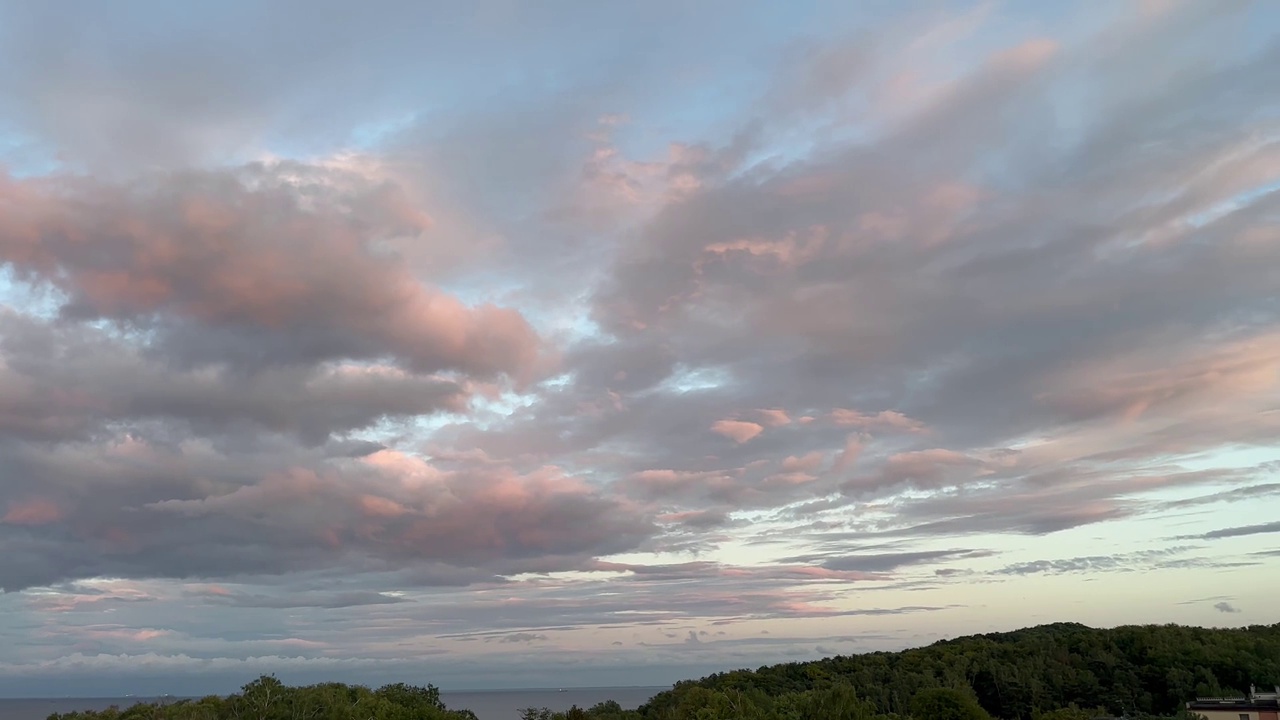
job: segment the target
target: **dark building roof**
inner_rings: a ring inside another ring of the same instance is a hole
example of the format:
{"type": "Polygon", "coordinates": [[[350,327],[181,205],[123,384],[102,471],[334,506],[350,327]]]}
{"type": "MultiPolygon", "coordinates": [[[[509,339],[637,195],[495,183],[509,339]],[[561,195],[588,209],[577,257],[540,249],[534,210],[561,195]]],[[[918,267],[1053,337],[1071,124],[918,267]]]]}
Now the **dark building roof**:
{"type": "Polygon", "coordinates": [[[1275,711],[1280,710],[1280,687],[1276,687],[1274,692],[1258,692],[1255,688],[1251,688],[1247,696],[1237,697],[1219,697],[1199,698],[1187,703],[1187,710],[1210,710],[1229,711],[1233,710],[1254,711],[1275,711]]]}

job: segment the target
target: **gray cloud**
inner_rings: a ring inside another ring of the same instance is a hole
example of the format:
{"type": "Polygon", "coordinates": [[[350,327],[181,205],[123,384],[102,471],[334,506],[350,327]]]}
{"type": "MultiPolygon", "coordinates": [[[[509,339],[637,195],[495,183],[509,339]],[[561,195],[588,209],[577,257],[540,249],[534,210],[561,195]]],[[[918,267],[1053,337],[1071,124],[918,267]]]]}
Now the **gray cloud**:
{"type": "Polygon", "coordinates": [[[333,593],[316,593],[292,592],[287,595],[274,597],[260,594],[251,595],[230,593],[222,589],[206,589],[192,594],[211,604],[241,607],[281,609],[298,608],[324,608],[329,609],[391,604],[409,602],[405,598],[376,592],[353,591],[333,593]]]}
{"type": "Polygon", "coordinates": [[[546,640],[547,636],[542,634],[526,633],[514,633],[508,635],[502,636],[499,641],[503,643],[528,643],[546,640]]]}
{"type": "Polygon", "coordinates": [[[869,572],[885,572],[895,570],[902,567],[965,559],[989,557],[995,554],[991,551],[981,550],[935,550],[931,551],[897,552],[872,554],[852,554],[824,559],[821,563],[823,567],[833,570],[869,572]]]}
{"type": "Polygon", "coordinates": [[[1241,611],[1231,604],[1231,603],[1223,601],[1215,604],[1213,608],[1220,612],[1225,613],[1238,613],[1241,611]]]}
{"type": "Polygon", "coordinates": [[[135,440],[103,449],[83,446],[52,457],[37,450],[9,454],[32,488],[24,494],[22,485],[5,488],[11,498],[0,532],[9,550],[0,562],[0,582],[8,591],[83,576],[213,578],[242,574],[275,574],[339,564],[355,573],[388,562],[417,567],[432,584],[429,561],[471,570],[473,581],[495,573],[566,569],[582,565],[593,553],[630,549],[652,531],[645,518],[585,485],[550,470],[526,478],[476,466],[444,469],[386,451],[359,459],[339,461],[295,454],[293,466],[254,463],[246,453],[236,464],[217,452],[192,453],[135,440]],[[98,486],[109,472],[129,482],[113,492],[98,486]]]}
{"type": "Polygon", "coordinates": [[[486,304],[473,308],[417,280],[404,264],[378,257],[372,248],[379,240],[427,232],[431,219],[405,199],[392,181],[365,177],[358,171],[279,163],[223,172],[188,172],[133,186],[119,187],[86,181],[48,189],[40,183],[10,182],[0,186],[4,203],[23,207],[0,228],[0,256],[21,278],[50,285],[66,296],[59,314],[72,320],[111,320],[157,336],[148,349],[170,361],[200,366],[221,361],[252,368],[271,363],[295,364],[342,358],[370,360],[390,356],[419,371],[456,370],[481,376],[528,371],[537,357],[537,337],[518,312],[486,304]],[[307,255],[307,263],[293,262],[299,253],[307,255]],[[67,237],[88,238],[88,242],[68,242],[67,237]]]}
{"type": "Polygon", "coordinates": [[[107,333],[70,327],[56,328],[10,314],[0,315],[6,363],[4,383],[10,392],[0,402],[0,430],[13,437],[40,440],[83,440],[100,433],[112,423],[153,420],[184,421],[199,435],[235,430],[238,424],[255,430],[294,433],[309,444],[321,444],[335,434],[367,429],[387,418],[401,419],[466,409],[470,394],[455,380],[407,373],[393,367],[364,367],[354,364],[269,369],[246,375],[229,368],[176,369],[141,352],[107,333]]]}
{"type": "Polygon", "coordinates": [[[1226,528],[1210,531],[1199,535],[1191,536],[1184,539],[1220,539],[1280,532],[1280,521],[1253,525],[1226,528]]]}
{"type": "MultiPolygon", "coordinates": [[[[1139,551],[1114,555],[1079,557],[1054,560],[1043,560],[1012,564],[997,570],[996,574],[1004,575],[1051,574],[1097,572],[1132,572],[1173,563],[1188,562],[1175,557],[1198,548],[1192,547],[1172,547],[1164,549],[1139,551]]],[[[1189,562],[1212,565],[1215,561],[1200,559],[1193,559],[1189,562]]]]}

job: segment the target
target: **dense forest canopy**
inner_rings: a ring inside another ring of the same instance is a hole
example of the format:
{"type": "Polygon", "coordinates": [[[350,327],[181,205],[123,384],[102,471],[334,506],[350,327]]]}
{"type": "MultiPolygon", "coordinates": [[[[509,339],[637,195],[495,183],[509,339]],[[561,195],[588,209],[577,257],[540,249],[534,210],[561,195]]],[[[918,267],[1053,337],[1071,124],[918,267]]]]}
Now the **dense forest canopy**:
{"type": "MultiPolygon", "coordinates": [[[[983,720],[1085,720],[1104,715],[1128,717],[1183,716],[1185,703],[1197,696],[1241,695],[1253,684],[1265,687],[1280,684],[1280,624],[1233,629],[1209,629],[1157,624],[1096,630],[1079,624],[1059,623],[1004,633],[969,636],[900,652],[879,652],[727,672],[677,684],[634,711],[611,703],[563,712],[529,708],[524,715],[531,720],[983,720]]],[[[377,690],[334,684],[289,688],[272,678],[260,678],[236,695],[164,706],[143,704],[127,710],[52,715],[50,720],[301,720],[449,720],[475,717],[467,711],[447,710],[435,688],[392,685],[377,690]]]]}

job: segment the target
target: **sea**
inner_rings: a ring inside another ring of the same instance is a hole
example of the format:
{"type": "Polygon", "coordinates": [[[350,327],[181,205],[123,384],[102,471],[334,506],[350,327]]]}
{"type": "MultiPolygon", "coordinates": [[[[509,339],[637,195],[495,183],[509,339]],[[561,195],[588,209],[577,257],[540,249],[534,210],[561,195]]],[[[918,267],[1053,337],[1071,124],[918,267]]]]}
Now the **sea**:
{"type": "MultiPolygon", "coordinates": [[[[608,687],[602,688],[581,688],[441,692],[442,699],[450,709],[471,709],[480,720],[519,720],[521,709],[546,707],[556,711],[564,711],[575,705],[585,709],[604,701],[615,700],[625,709],[634,709],[667,687],[608,687]]],[[[88,698],[0,699],[0,720],[45,720],[51,713],[63,713],[78,710],[100,710],[114,705],[124,708],[139,702],[154,702],[156,698],[88,698]]]]}

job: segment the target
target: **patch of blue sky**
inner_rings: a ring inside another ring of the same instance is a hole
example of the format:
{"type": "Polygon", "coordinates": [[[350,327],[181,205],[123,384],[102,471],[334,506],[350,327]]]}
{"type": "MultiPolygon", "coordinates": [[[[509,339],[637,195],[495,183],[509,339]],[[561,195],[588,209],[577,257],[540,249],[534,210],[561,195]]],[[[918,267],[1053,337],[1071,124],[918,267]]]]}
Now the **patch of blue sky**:
{"type": "Polygon", "coordinates": [[[352,129],[348,143],[350,149],[369,152],[378,150],[385,143],[397,135],[410,129],[421,121],[423,114],[415,111],[409,111],[359,125],[352,129]]]}
{"type": "Polygon", "coordinates": [[[352,434],[354,439],[390,446],[396,445],[407,436],[419,442],[425,442],[436,432],[450,425],[460,422],[464,416],[451,413],[421,414],[410,418],[383,419],[370,427],[352,434]]]}
{"type": "Polygon", "coordinates": [[[108,318],[99,318],[82,321],[81,327],[94,330],[109,338],[119,341],[138,348],[145,348],[152,345],[159,337],[161,331],[148,324],[145,319],[140,322],[126,322],[108,318]]]}
{"type": "Polygon", "coordinates": [[[677,394],[694,393],[720,389],[730,385],[734,382],[734,378],[727,368],[717,367],[691,367],[682,364],[676,368],[669,377],[655,387],[653,392],[668,394],[677,394]]]}
{"type": "Polygon", "coordinates": [[[639,161],[653,161],[665,159],[673,142],[691,145],[704,144],[714,151],[729,143],[740,128],[739,122],[743,112],[759,95],[763,87],[761,79],[742,71],[716,76],[715,88],[691,87],[684,92],[664,94],[661,103],[648,105],[643,112],[625,106],[618,108],[616,113],[627,116],[627,121],[611,128],[611,142],[624,157],[639,161]]]}
{"type": "Polygon", "coordinates": [[[449,278],[442,279],[437,283],[440,288],[468,306],[479,306],[487,303],[504,304],[517,297],[526,286],[524,281],[498,272],[486,271],[468,273],[464,272],[449,278]]]}
{"type": "Polygon", "coordinates": [[[63,169],[63,165],[58,159],[56,152],[46,145],[27,135],[14,130],[7,130],[0,126],[0,171],[14,178],[19,179],[46,176],[63,169]]]}
{"type": "Polygon", "coordinates": [[[18,278],[10,266],[0,266],[0,307],[11,308],[23,314],[43,320],[51,320],[57,317],[61,306],[65,300],[61,293],[43,285],[33,285],[18,278]]]}
{"type": "MultiPolygon", "coordinates": [[[[1235,445],[1219,448],[1212,451],[1181,459],[1178,463],[1188,470],[1193,471],[1220,469],[1239,469],[1258,468],[1267,463],[1280,463],[1280,438],[1276,445],[1266,446],[1235,445]]],[[[1272,469],[1268,471],[1275,475],[1278,470],[1272,469]]]]}
{"type": "Polygon", "coordinates": [[[1187,217],[1186,221],[1193,227],[1198,228],[1203,227],[1232,213],[1245,208],[1257,201],[1280,190],[1280,178],[1247,190],[1197,213],[1187,217]]]}
{"type": "MultiPolygon", "coordinates": [[[[1262,53],[1275,53],[1277,33],[1275,28],[1280,27],[1280,4],[1267,2],[1237,4],[1240,11],[1234,18],[1229,14],[1224,22],[1230,23],[1230,43],[1222,43],[1222,36],[1204,36],[1205,50],[1211,50],[1214,55],[1239,62],[1262,53]]],[[[1199,52],[1200,48],[1191,46],[1180,49],[1186,52],[1199,52]]]]}
{"type": "MultiPolygon", "coordinates": [[[[1224,476],[1221,480],[1136,491],[1130,496],[1143,502],[1152,503],[1175,503],[1208,496],[1218,491],[1233,489],[1256,483],[1275,482],[1279,474],[1272,464],[1280,462],[1280,446],[1256,446],[1234,445],[1194,454],[1167,458],[1168,462],[1178,468],[1173,472],[1189,472],[1236,471],[1224,476]]],[[[1216,501],[1204,505],[1207,513],[1210,505],[1219,505],[1216,501]]]]}
{"type": "Polygon", "coordinates": [[[506,391],[493,398],[477,396],[472,399],[473,424],[482,429],[486,429],[488,424],[503,421],[521,410],[528,409],[537,403],[537,397],[531,394],[506,391]]]}
{"type": "Polygon", "coordinates": [[[535,405],[538,397],[534,394],[506,391],[493,398],[475,394],[470,400],[470,409],[467,415],[445,412],[420,415],[405,419],[388,419],[358,435],[363,439],[386,443],[396,438],[403,438],[408,435],[419,442],[426,442],[437,432],[447,427],[461,423],[481,431],[486,431],[497,427],[514,415],[535,405]]]}
{"type": "Polygon", "coordinates": [[[592,317],[589,290],[584,290],[575,297],[548,302],[526,295],[527,282],[501,273],[483,272],[462,275],[442,281],[439,287],[470,307],[491,303],[518,310],[540,335],[566,345],[586,339],[605,337],[601,328],[592,317]]]}
{"type": "Polygon", "coordinates": [[[592,316],[589,293],[583,292],[577,297],[560,305],[546,304],[535,304],[517,305],[529,323],[543,336],[552,338],[561,343],[567,345],[586,340],[606,340],[606,334],[592,316]]]}
{"type": "Polygon", "coordinates": [[[356,123],[349,127],[337,127],[328,132],[301,133],[290,131],[281,131],[267,134],[262,141],[269,156],[305,162],[316,161],[342,153],[364,153],[375,154],[381,152],[402,133],[409,132],[429,115],[425,109],[416,108],[389,110],[372,120],[356,123]]]}

